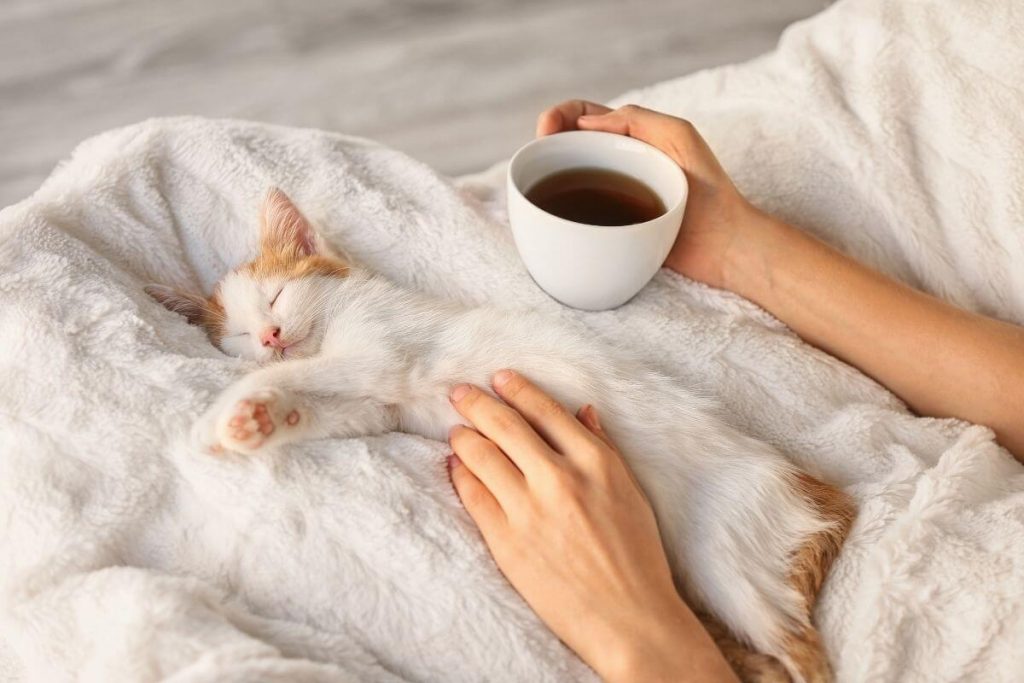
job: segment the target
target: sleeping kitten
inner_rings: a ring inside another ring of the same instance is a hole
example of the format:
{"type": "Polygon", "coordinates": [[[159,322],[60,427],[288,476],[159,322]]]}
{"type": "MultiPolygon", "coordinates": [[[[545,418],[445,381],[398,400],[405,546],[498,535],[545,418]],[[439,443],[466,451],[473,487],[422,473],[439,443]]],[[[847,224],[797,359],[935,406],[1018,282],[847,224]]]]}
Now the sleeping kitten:
{"type": "Polygon", "coordinates": [[[146,290],[170,309],[203,326],[223,352],[262,362],[262,366],[227,389],[195,427],[199,438],[210,447],[251,454],[302,439],[357,436],[400,430],[443,441],[461,418],[448,401],[449,388],[463,381],[486,387],[495,370],[515,367],[570,409],[593,400],[607,432],[620,447],[654,507],[670,561],[691,606],[700,611],[739,675],[748,680],[829,681],[829,663],[809,615],[824,577],[849,528],[854,511],[847,496],[803,473],[770,446],[741,434],[717,418],[712,403],[643,364],[584,339],[536,313],[465,307],[406,291],[338,256],[281,191],[271,190],[263,206],[259,253],[254,260],[226,275],[209,299],[152,286],[146,290]],[[768,656],[752,653],[737,640],[768,656]]]}

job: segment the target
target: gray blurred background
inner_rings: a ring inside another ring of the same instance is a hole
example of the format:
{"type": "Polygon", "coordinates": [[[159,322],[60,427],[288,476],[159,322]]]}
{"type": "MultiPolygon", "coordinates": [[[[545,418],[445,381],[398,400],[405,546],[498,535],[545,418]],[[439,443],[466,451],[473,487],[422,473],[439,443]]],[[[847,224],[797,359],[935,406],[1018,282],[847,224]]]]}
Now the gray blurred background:
{"type": "Polygon", "coordinates": [[[251,119],[334,130],[375,138],[407,152],[451,175],[479,170],[508,155],[531,136],[536,115],[543,107],[572,96],[604,101],[624,91],[707,67],[748,59],[772,48],[785,26],[824,8],[825,0],[147,0],[0,0],[0,207],[27,197],[80,140],[104,130],[159,115],[190,114],[251,119]]]}

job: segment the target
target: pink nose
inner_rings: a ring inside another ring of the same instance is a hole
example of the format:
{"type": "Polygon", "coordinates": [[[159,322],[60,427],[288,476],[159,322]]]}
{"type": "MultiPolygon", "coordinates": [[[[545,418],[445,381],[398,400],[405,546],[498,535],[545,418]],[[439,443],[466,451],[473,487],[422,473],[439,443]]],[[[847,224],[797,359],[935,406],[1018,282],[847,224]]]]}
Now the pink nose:
{"type": "Polygon", "coordinates": [[[280,327],[274,326],[265,329],[260,338],[264,347],[273,347],[278,348],[284,346],[284,345],[280,338],[280,327]]]}

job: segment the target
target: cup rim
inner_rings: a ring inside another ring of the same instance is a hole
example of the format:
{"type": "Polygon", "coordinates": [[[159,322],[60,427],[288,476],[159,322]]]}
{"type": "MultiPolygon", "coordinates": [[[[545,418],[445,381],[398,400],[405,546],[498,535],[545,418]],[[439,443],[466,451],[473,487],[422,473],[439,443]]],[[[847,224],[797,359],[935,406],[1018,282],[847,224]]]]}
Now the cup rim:
{"type": "Polygon", "coordinates": [[[682,168],[663,151],[644,141],[629,136],[603,131],[593,131],[573,130],[553,134],[532,140],[519,148],[511,158],[507,168],[508,185],[531,207],[544,215],[565,225],[598,230],[619,230],[640,229],[662,221],[666,216],[675,212],[687,201],[689,192],[688,178],[682,168]],[[664,213],[644,222],[609,226],[578,222],[567,219],[547,211],[530,201],[513,177],[513,170],[521,156],[532,148],[544,144],[550,144],[549,140],[562,136],[613,137],[620,141],[652,151],[670,164],[682,184],[683,190],[680,197],[671,207],[667,207],[664,213]]]}

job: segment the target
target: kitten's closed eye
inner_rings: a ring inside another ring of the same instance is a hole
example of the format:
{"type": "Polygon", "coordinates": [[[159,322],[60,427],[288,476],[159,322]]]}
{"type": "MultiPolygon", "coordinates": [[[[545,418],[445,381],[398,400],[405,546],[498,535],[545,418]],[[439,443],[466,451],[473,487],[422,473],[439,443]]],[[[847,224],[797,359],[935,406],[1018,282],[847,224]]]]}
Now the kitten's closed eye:
{"type": "Polygon", "coordinates": [[[269,305],[272,309],[277,300],[280,296],[283,291],[284,287],[283,285],[277,292],[271,300],[270,300],[269,305]]]}

